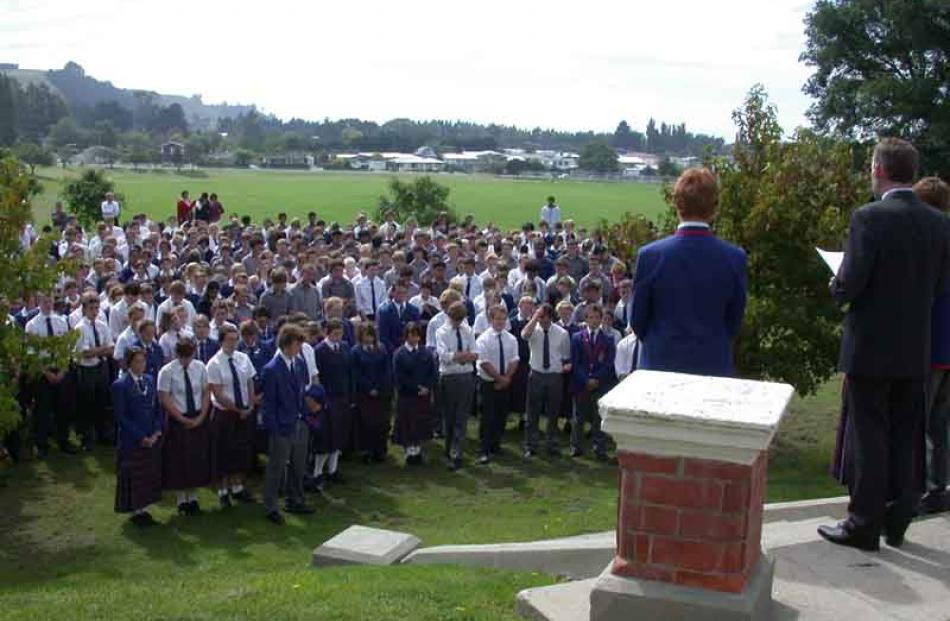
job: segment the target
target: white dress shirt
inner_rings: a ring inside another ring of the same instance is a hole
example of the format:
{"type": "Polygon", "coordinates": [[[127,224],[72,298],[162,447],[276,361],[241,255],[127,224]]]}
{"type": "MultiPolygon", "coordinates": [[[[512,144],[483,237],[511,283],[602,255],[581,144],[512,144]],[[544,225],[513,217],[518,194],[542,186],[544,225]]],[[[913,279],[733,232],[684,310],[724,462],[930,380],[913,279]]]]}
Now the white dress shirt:
{"type": "Polygon", "coordinates": [[[114,200],[112,201],[103,201],[101,204],[101,213],[103,218],[118,218],[120,211],[120,204],[114,200]]]}
{"type": "Polygon", "coordinates": [[[519,362],[518,343],[515,337],[509,331],[496,332],[491,328],[476,339],[475,352],[478,356],[477,371],[480,378],[487,381],[495,381],[482,367],[483,362],[493,364],[497,372],[501,373],[500,362],[501,357],[499,349],[499,334],[501,338],[501,343],[504,349],[505,369],[506,374],[510,368],[510,364],[519,362]]]}
{"type": "Polygon", "coordinates": [[[156,315],[160,323],[161,318],[165,312],[171,312],[174,307],[178,305],[184,306],[186,310],[186,326],[191,327],[196,316],[196,311],[190,300],[183,298],[179,304],[175,304],[171,298],[169,297],[160,304],[156,310],[156,315]]]}
{"type": "Polygon", "coordinates": [[[138,337],[131,326],[128,326],[119,334],[115,341],[115,347],[113,353],[113,357],[116,361],[123,362],[124,360],[127,349],[136,343],[138,339],[138,337]]]}
{"type": "MultiPolygon", "coordinates": [[[[158,391],[170,394],[174,404],[183,414],[187,413],[187,405],[184,374],[185,370],[180,361],[176,358],[161,368],[157,379],[158,391]]],[[[208,381],[207,371],[204,364],[193,358],[188,367],[187,371],[191,384],[196,412],[200,414],[202,403],[202,392],[208,381]]]]}
{"type": "Polygon", "coordinates": [[[371,279],[367,276],[361,276],[353,281],[357,311],[363,315],[374,315],[378,309],[388,298],[385,282],[377,276],[371,279]],[[375,293],[375,310],[373,304],[373,297],[375,293]]]}
{"type": "Polygon", "coordinates": [[[421,313],[425,304],[434,307],[437,311],[441,311],[441,307],[439,301],[435,296],[431,295],[425,300],[423,300],[421,294],[417,294],[411,298],[408,303],[416,308],[421,313]]]}
{"type": "Polygon", "coordinates": [[[308,374],[308,386],[316,380],[319,372],[316,363],[314,347],[305,341],[301,345],[300,355],[305,363],[308,374]]]}
{"type": "Polygon", "coordinates": [[[178,331],[170,330],[165,332],[159,339],[159,344],[163,351],[165,360],[170,360],[176,356],[174,351],[179,339],[185,336],[193,336],[193,332],[188,328],[184,328],[178,331]]]}
{"type": "Polygon", "coordinates": [[[632,365],[636,362],[634,359],[634,354],[637,348],[638,339],[635,334],[631,333],[619,341],[616,347],[614,367],[617,377],[620,378],[630,374],[632,365]]]}
{"type": "Polygon", "coordinates": [[[98,336],[100,347],[113,346],[113,341],[109,329],[105,322],[98,320],[95,321],[95,329],[92,324],[87,318],[83,318],[74,328],[81,333],[76,343],[75,351],[79,354],[77,364],[84,367],[94,367],[99,365],[103,360],[103,358],[86,358],[81,356],[82,352],[96,347],[96,336],[98,336]]]}
{"type": "Polygon", "coordinates": [[[46,319],[49,318],[53,332],[52,336],[61,336],[68,331],[68,326],[65,319],[60,315],[52,313],[48,315],[38,313],[25,325],[25,332],[30,335],[45,337],[49,336],[47,323],[46,319]]]}
{"type": "Polygon", "coordinates": [[[460,283],[462,292],[466,299],[472,300],[483,293],[482,279],[476,274],[470,274],[464,273],[456,276],[452,281],[460,283]]]}
{"type": "MultiPolygon", "coordinates": [[[[225,398],[235,403],[234,381],[229,362],[229,358],[233,357],[234,365],[238,375],[242,400],[245,407],[251,407],[249,385],[255,375],[255,370],[249,357],[244,353],[235,350],[231,356],[220,349],[209,361],[206,366],[208,383],[219,387],[225,398]]],[[[212,390],[211,401],[215,406],[223,410],[223,405],[216,397],[212,390]]]]}
{"type": "MultiPolygon", "coordinates": [[[[491,328],[491,321],[487,318],[487,314],[484,310],[476,315],[472,328],[477,338],[477,337],[491,328]]],[[[506,318],[505,327],[506,330],[510,330],[511,327],[510,320],[506,318]]]]}
{"type": "Polygon", "coordinates": [[[436,349],[437,337],[437,331],[449,321],[447,314],[443,311],[439,311],[427,324],[426,337],[427,348],[436,349]]]}
{"type": "Polygon", "coordinates": [[[439,369],[440,375],[453,375],[473,372],[473,363],[461,363],[453,360],[453,356],[459,351],[475,352],[475,338],[472,330],[464,319],[458,328],[454,327],[451,322],[447,322],[439,328],[436,334],[436,349],[439,361],[439,369]],[[458,339],[461,335],[462,349],[458,348],[458,339]]]}
{"type": "Polygon", "coordinates": [[[571,356],[570,336],[566,330],[553,322],[548,329],[549,351],[549,368],[545,370],[543,366],[544,336],[544,330],[539,322],[528,340],[529,349],[529,363],[531,371],[537,373],[549,374],[553,373],[560,374],[564,363],[570,362],[571,356]]]}

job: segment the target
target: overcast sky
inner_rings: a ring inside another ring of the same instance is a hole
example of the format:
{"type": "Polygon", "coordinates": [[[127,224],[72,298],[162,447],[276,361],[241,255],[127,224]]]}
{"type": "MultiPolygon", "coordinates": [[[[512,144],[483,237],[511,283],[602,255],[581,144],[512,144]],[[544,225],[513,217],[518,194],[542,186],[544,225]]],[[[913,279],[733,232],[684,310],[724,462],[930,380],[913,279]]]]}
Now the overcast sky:
{"type": "Polygon", "coordinates": [[[777,107],[786,132],[804,123],[809,100],[800,90],[810,71],[797,61],[804,43],[802,21],[812,2],[804,0],[676,0],[608,2],[600,0],[546,1],[365,0],[230,2],[203,0],[153,2],[110,0],[0,0],[0,62],[18,62],[22,68],[58,68],[73,59],[91,76],[128,88],[143,88],[169,94],[202,94],[205,102],[251,103],[284,119],[295,116],[310,119],[355,117],[382,122],[395,117],[455,119],[578,130],[612,131],[622,118],[641,131],[650,116],[670,122],[685,122],[690,130],[732,137],[731,113],[753,83],[763,82],[777,107]]]}

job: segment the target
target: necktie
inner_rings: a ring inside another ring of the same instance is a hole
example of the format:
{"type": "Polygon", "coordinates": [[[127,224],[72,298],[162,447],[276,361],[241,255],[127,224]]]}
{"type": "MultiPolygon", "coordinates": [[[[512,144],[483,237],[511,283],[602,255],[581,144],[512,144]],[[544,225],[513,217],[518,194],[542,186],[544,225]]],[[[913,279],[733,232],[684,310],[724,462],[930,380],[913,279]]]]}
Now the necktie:
{"type": "Polygon", "coordinates": [[[198,356],[201,361],[204,362],[206,361],[205,354],[205,342],[203,341],[199,341],[198,348],[199,346],[199,354],[198,356]]]}
{"type": "Polygon", "coordinates": [[[399,319],[401,322],[404,321],[404,306],[400,304],[400,305],[397,306],[399,319]]]}
{"type": "Polygon", "coordinates": [[[499,373],[504,376],[506,372],[505,361],[504,348],[502,334],[500,333],[497,335],[499,347],[499,373]]]}
{"type": "Polygon", "coordinates": [[[549,331],[544,329],[542,367],[546,370],[550,368],[550,348],[549,331]]]}
{"type": "Polygon", "coordinates": [[[458,326],[455,331],[456,331],[457,343],[457,351],[460,351],[459,352],[463,351],[463,343],[461,334],[460,329],[458,326]]]}
{"type": "Polygon", "coordinates": [[[94,322],[90,322],[93,334],[94,340],[94,346],[98,349],[101,345],[100,339],[94,322]]]}
{"type": "Polygon", "coordinates": [[[192,383],[188,371],[188,367],[183,367],[186,396],[186,409],[185,416],[188,418],[193,418],[197,416],[197,410],[195,402],[192,383]]]}
{"type": "Polygon", "coordinates": [[[54,336],[54,332],[52,323],[50,315],[49,317],[48,315],[45,319],[46,324],[47,336],[50,337],[54,336]]]}
{"type": "Polygon", "coordinates": [[[469,275],[466,277],[467,279],[465,294],[466,298],[471,298],[471,276],[469,275]]]}
{"type": "Polygon", "coordinates": [[[372,313],[375,315],[377,309],[377,305],[374,279],[370,279],[371,295],[371,301],[372,313]]]}
{"type": "Polygon", "coordinates": [[[232,356],[228,358],[229,365],[232,378],[234,397],[234,402],[237,409],[243,409],[245,407],[241,389],[241,382],[232,356]]]}
{"type": "Polygon", "coordinates": [[[138,389],[140,393],[144,395],[146,391],[144,380],[140,378],[136,380],[136,384],[138,389]]]}

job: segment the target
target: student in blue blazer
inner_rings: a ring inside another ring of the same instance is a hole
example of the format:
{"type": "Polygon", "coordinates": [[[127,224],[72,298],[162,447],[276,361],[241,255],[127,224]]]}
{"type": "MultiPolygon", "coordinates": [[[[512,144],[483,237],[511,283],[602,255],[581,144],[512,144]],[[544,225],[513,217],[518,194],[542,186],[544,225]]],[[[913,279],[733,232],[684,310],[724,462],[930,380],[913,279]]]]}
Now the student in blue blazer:
{"type": "Polygon", "coordinates": [[[586,307],[586,325],[571,336],[571,359],[572,389],[575,407],[571,430],[571,457],[578,457],[583,453],[582,442],[585,421],[590,421],[592,441],[595,455],[598,460],[606,461],[607,456],[605,435],[601,429],[601,422],[597,405],[598,400],[617,383],[614,369],[616,345],[611,334],[602,325],[605,313],[603,307],[595,302],[586,307]]]}
{"type": "Polygon", "coordinates": [[[405,301],[406,287],[398,281],[390,289],[390,299],[378,308],[376,319],[380,342],[391,352],[395,352],[402,345],[405,328],[409,323],[416,323],[420,319],[418,309],[405,301]]]}
{"type": "Polygon", "coordinates": [[[704,168],[692,168],[683,173],[675,185],[673,196],[680,223],[676,234],[640,248],[635,271],[632,301],[632,327],[641,343],[639,369],[646,369],[716,376],[731,376],[734,372],[732,342],[742,323],[746,302],[747,281],[746,256],[743,250],[715,237],[709,227],[718,203],[717,181],[712,172],[704,168]]]}
{"type": "Polygon", "coordinates": [[[278,492],[285,468],[287,472],[286,488],[288,497],[284,509],[289,513],[308,514],[314,511],[304,503],[303,478],[305,473],[309,436],[309,429],[305,420],[308,415],[304,402],[304,392],[308,383],[306,366],[299,356],[301,346],[305,339],[305,332],[295,324],[287,323],[280,330],[277,337],[278,353],[263,367],[261,381],[263,394],[262,403],[264,426],[268,433],[268,462],[266,471],[263,498],[267,519],[278,526],[285,522],[277,506],[278,492]]]}

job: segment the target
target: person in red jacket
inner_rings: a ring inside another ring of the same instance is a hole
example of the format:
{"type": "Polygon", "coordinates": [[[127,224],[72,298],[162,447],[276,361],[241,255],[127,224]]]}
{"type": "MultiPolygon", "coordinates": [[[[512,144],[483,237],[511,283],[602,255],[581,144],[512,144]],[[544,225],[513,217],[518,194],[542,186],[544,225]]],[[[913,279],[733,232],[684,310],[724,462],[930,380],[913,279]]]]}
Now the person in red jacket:
{"type": "Polygon", "coordinates": [[[176,211],[177,215],[177,220],[180,225],[192,220],[194,204],[189,199],[189,192],[186,190],[181,192],[181,197],[177,203],[176,211]]]}

